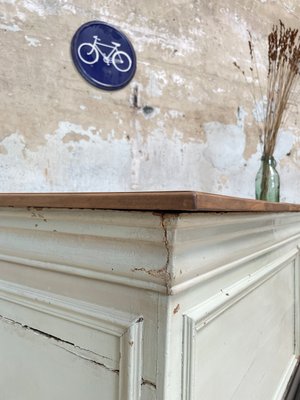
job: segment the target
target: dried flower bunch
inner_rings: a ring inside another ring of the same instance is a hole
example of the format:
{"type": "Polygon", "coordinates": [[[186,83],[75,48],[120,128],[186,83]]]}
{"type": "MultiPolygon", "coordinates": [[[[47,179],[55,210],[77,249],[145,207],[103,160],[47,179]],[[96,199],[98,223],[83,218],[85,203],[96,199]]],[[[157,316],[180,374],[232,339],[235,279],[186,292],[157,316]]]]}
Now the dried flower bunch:
{"type": "MultiPolygon", "coordinates": [[[[274,25],[271,32],[268,36],[268,63],[267,86],[266,101],[261,132],[263,144],[263,153],[265,157],[269,157],[273,155],[279,130],[286,116],[290,101],[299,77],[300,67],[300,38],[298,34],[298,29],[286,28],[283,22],[279,19],[279,25],[274,25]]],[[[254,46],[251,34],[249,31],[249,40],[248,42],[251,60],[250,72],[254,75],[254,67],[257,74],[257,65],[255,57],[254,46]]],[[[245,72],[239,67],[237,63],[234,64],[245,76],[245,72]]],[[[255,100],[255,92],[253,92],[254,98],[255,100]]]]}

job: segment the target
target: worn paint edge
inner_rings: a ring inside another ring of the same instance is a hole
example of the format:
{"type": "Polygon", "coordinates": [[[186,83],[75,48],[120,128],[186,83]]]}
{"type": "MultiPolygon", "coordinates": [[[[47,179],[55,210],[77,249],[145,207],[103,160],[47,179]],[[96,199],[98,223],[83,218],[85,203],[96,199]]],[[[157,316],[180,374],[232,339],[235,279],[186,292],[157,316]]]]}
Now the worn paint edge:
{"type": "Polygon", "coordinates": [[[91,357],[97,355],[100,358],[104,358],[100,355],[90,350],[77,345],[76,344],[58,337],[25,324],[23,324],[10,318],[0,315],[0,321],[5,323],[32,333],[41,337],[45,338],[50,341],[50,343],[62,349],[62,350],[72,354],[84,360],[92,363],[105,369],[110,372],[115,372],[113,373],[119,374],[119,369],[111,368],[104,364],[91,357]]]}
{"type": "MultiPolygon", "coordinates": [[[[265,267],[230,286],[214,296],[213,296],[206,301],[186,312],[183,316],[183,340],[182,355],[183,361],[182,376],[183,400],[190,400],[194,398],[193,394],[195,366],[194,353],[194,344],[197,332],[198,332],[227,310],[276,274],[281,270],[288,266],[290,261],[294,261],[295,268],[296,257],[300,255],[298,249],[293,249],[283,256],[279,258],[265,267]]],[[[279,400],[283,397],[277,397],[284,392],[284,391],[295,366],[293,360],[297,361],[293,355],[282,378],[278,392],[278,396],[273,400],[279,400]]]]}
{"type": "Polygon", "coordinates": [[[221,289],[217,294],[211,297],[206,301],[198,305],[194,308],[188,311],[186,315],[195,321],[195,327],[196,331],[199,331],[210,323],[216,318],[223,314],[226,310],[234,305],[275,275],[280,271],[288,266],[290,262],[295,261],[296,257],[299,253],[299,249],[297,248],[291,250],[284,255],[255,272],[250,274],[226,288],[221,289]]]}
{"type": "Polygon", "coordinates": [[[257,258],[268,254],[292,242],[300,239],[300,233],[293,236],[282,241],[267,247],[261,250],[259,250],[239,259],[221,266],[215,268],[211,271],[199,275],[183,282],[175,285],[170,288],[170,294],[173,295],[180,293],[189,289],[196,285],[207,281],[219,275],[227,272],[231,270],[236,269],[249,262],[257,258]]]}
{"type": "Polygon", "coordinates": [[[183,400],[190,400],[194,398],[193,395],[194,382],[195,368],[195,322],[191,317],[190,319],[187,315],[183,315],[183,334],[182,357],[182,365],[183,363],[182,372],[182,392],[183,400]]]}
{"type": "Polygon", "coordinates": [[[140,400],[141,393],[143,358],[142,359],[143,351],[143,329],[144,321],[142,317],[137,320],[135,324],[131,325],[127,331],[122,335],[120,345],[122,355],[120,361],[120,370],[125,372],[120,376],[119,389],[119,400],[123,400],[124,398],[127,400],[140,400]]]}
{"type": "Polygon", "coordinates": [[[32,310],[84,326],[107,333],[114,336],[121,337],[132,324],[139,320],[137,316],[94,304],[43,291],[18,284],[0,280],[0,299],[32,310]]]}
{"type": "Polygon", "coordinates": [[[282,400],[286,391],[288,385],[297,365],[298,365],[298,359],[294,355],[290,360],[284,373],[280,382],[277,390],[275,394],[274,395],[273,400],[282,400]]]}
{"type": "MultiPolygon", "coordinates": [[[[114,369],[113,372],[118,372],[121,386],[125,389],[125,392],[119,394],[119,400],[139,400],[142,380],[142,356],[143,316],[137,316],[101,306],[61,296],[9,282],[0,280],[0,300],[2,300],[43,314],[50,315],[63,320],[107,333],[118,337],[120,341],[120,357],[119,370],[114,369]]],[[[54,335],[47,333],[40,327],[35,327],[27,321],[26,322],[18,321],[18,324],[24,327],[29,327],[31,331],[34,331],[57,340],[63,340],[54,335]]],[[[15,321],[9,316],[5,316],[5,319],[15,321]]],[[[65,343],[73,344],[64,339],[65,343]]]]}
{"type": "Polygon", "coordinates": [[[141,289],[145,289],[165,294],[167,293],[167,289],[165,285],[139,279],[116,275],[111,274],[103,272],[94,271],[89,269],[85,269],[78,267],[74,267],[67,265],[60,264],[41,261],[29,259],[26,258],[0,254],[0,261],[11,263],[43,270],[51,271],[74,276],[87,278],[89,279],[101,281],[118,284],[126,286],[133,287],[141,289]]]}

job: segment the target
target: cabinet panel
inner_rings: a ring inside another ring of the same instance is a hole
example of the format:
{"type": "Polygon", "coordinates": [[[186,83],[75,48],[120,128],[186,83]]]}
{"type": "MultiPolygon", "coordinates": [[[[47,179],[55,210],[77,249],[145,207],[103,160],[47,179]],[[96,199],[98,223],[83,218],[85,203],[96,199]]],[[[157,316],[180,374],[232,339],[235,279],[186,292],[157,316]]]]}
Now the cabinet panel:
{"type": "Polygon", "coordinates": [[[1,393],[5,393],[5,400],[33,400],[63,398],[94,400],[101,398],[108,400],[139,400],[141,383],[141,361],[143,318],[108,308],[48,293],[8,282],[0,281],[0,349],[1,359],[6,361],[0,364],[0,377],[1,393]],[[13,380],[20,382],[13,387],[13,380]]]}
{"type": "Polygon", "coordinates": [[[260,269],[255,273],[221,291],[217,294],[192,310],[185,315],[184,340],[184,384],[183,391],[185,400],[214,400],[218,398],[237,400],[260,400],[281,398],[281,386],[285,387],[287,383],[283,379],[290,374],[292,366],[296,363],[295,350],[295,331],[297,323],[295,319],[295,310],[298,306],[298,297],[299,283],[295,281],[295,257],[297,249],[273,263],[260,269]]]}
{"type": "Polygon", "coordinates": [[[1,355],[0,372],[1,397],[6,400],[39,400],[65,399],[80,400],[84,399],[93,400],[98,400],[102,398],[109,400],[119,400],[118,373],[112,371],[98,363],[79,356],[72,345],[64,344],[58,345],[56,339],[50,339],[45,336],[14,323],[1,320],[0,325],[0,351],[1,355]]]}

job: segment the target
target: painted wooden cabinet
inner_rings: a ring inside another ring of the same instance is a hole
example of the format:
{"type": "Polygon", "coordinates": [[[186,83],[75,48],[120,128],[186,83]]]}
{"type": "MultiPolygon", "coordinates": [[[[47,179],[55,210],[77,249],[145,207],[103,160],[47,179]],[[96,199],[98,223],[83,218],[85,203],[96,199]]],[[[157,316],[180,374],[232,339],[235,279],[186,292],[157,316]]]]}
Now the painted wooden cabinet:
{"type": "Polygon", "coordinates": [[[300,212],[238,212],[216,213],[212,212],[122,211],[118,210],[10,207],[0,207],[0,374],[1,400],[101,400],[277,400],[282,399],[299,354],[299,268],[300,212]]]}

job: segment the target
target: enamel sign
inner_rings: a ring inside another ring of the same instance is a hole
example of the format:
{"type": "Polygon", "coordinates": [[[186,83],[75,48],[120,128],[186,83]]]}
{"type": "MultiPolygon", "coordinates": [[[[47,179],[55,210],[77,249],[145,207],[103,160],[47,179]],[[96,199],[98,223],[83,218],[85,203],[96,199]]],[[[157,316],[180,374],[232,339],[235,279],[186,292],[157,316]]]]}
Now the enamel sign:
{"type": "Polygon", "coordinates": [[[120,89],[127,85],[134,76],[136,69],[136,58],[134,49],[127,37],[120,31],[114,27],[103,22],[97,21],[92,21],[81,26],[77,31],[72,39],[71,50],[73,61],[80,74],[91,84],[99,88],[107,90],[115,90],[120,89]]]}

